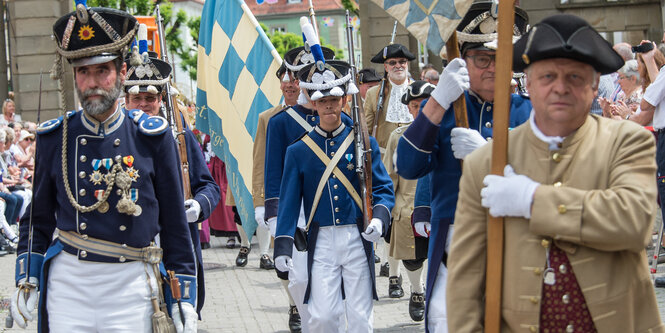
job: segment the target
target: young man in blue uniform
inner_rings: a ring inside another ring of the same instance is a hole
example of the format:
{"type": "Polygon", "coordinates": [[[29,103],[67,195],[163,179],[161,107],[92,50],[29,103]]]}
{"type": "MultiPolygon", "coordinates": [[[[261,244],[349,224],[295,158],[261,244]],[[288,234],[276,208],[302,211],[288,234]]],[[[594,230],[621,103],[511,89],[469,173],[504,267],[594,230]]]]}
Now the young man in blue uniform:
{"type": "MultiPolygon", "coordinates": [[[[121,58],[139,26],[136,19],[125,12],[106,8],[88,8],[80,2],[75,11],[59,19],[53,27],[59,64],[64,56],[74,69],[75,85],[83,110],[68,112],[59,118],[42,123],[38,130],[34,194],[36,205],[25,215],[20,227],[19,255],[16,262],[16,282],[19,289],[12,295],[11,314],[21,328],[32,318],[39,289],[39,331],[44,332],[93,332],[103,330],[134,332],[152,332],[151,316],[157,311],[154,306],[160,292],[156,277],[160,260],[166,270],[174,271],[181,283],[182,305],[173,304],[171,310],[178,332],[196,332],[196,263],[186,219],[175,144],[164,117],[132,116],[117,104],[127,70],[121,58]],[[153,242],[158,235],[159,247],[153,242]]],[[[54,69],[57,77],[62,78],[61,64],[54,69]]]]}
{"type": "Polygon", "coordinates": [[[288,148],[280,192],[277,232],[275,240],[275,264],[277,269],[284,271],[293,266],[294,235],[298,226],[299,210],[302,203],[308,221],[305,227],[308,233],[307,256],[309,283],[304,301],[308,303],[309,316],[308,329],[312,332],[336,332],[343,330],[341,318],[345,313],[349,329],[355,332],[373,332],[373,298],[378,299],[375,289],[373,243],[385,235],[391,220],[390,213],[394,204],[394,195],[391,181],[380,159],[380,153],[375,138],[370,138],[372,154],[372,174],[373,216],[368,226],[364,229],[362,204],[358,193],[362,193],[355,167],[355,152],[353,127],[345,125],[342,120],[342,108],[346,103],[346,94],[357,93],[357,89],[352,82],[348,63],[334,60],[326,62],[322,71],[314,64],[310,64],[299,71],[300,87],[306,89],[320,118],[319,124],[288,148]],[[342,284],[346,298],[342,299],[342,284]]]}
{"type": "MultiPolygon", "coordinates": [[[[191,198],[186,198],[184,205],[191,238],[196,253],[197,271],[197,312],[199,316],[204,303],[205,295],[204,273],[202,263],[201,245],[199,231],[199,223],[208,218],[220,200],[220,189],[211,176],[195,136],[189,127],[183,126],[184,133],[179,139],[184,138],[187,152],[188,171],[190,186],[191,198]]],[[[126,79],[123,85],[126,94],[125,101],[125,108],[130,111],[130,117],[140,117],[141,110],[149,116],[160,116],[163,104],[162,99],[171,97],[166,95],[165,86],[170,79],[172,69],[169,64],[157,58],[147,50],[147,28],[144,24],[140,24],[138,33],[139,47],[138,53],[131,56],[126,61],[128,69],[126,79]]],[[[176,110],[174,115],[181,116],[180,110],[176,110]]],[[[178,160],[177,167],[181,165],[178,160]]],[[[184,117],[181,117],[184,125],[184,117]]]]}
{"type": "MultiPolygon", "coordinates": [[[[456,29],[462,58],[455,59],[445,68],[436,88],[418,116],[400,139],[397,150],[397,171],[403,178],[414,179],[430,174],[431,198],[431,228],[428,255],[428,269],[426,289],[426,328],[431,332],[447,332],[445,295],[447,270],[445,261],[449,239],[449,228],[452,230],[461,174],[461,159],[492,137],[494,86],[495,62],[497,2],[480,2],[473,4],[456,29]],[[469,129],[456,127],[452,103],[463,94],[466,100],[469,129]]],[[[531,109],[530,100],[518,95],[512,95],[509,127],[514,127],[528,120],[531,109]]],[[[527,24],[527,15],[522,9],[515,8],[515,31],[518,35],[524,32],[527,24]]],[[[421,230],[426,224],[420,224],[421,230]]]]}

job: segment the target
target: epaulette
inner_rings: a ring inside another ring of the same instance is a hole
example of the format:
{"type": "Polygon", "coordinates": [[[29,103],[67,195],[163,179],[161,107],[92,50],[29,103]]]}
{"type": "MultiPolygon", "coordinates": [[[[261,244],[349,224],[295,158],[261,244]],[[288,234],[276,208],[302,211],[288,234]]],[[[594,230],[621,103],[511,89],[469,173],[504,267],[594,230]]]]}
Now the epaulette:
{"type": "MultiPolygon", "coordinates": [[[[64,118],[65,117],[61,116],[60,117],[43,122],[37,127],[36,132],[39,135],[46,134],[51,132],[58,128],[61,125],[64,118]]],[[[67,112],[68,119],[72,117],[77,112],[72,110],[67,112]]]]}
{"type": "Polygon", "coordinates": [[[289,144],[292,144],[302,140],[302,138],[309,134],[308,132],[305,132],[303,133],[292,142],[289,144]]]}
{"type": "Polygon", "coordinates": [[[161,135],[161,134],[165,133],[168,128],[168,123],[166,119],[160,116],[150,116],[143,111],[138,109],[134,109],[132,110],[127,110],[127,115],[139,126],[139,131],[146,135],[151,136],[161,135]]]}

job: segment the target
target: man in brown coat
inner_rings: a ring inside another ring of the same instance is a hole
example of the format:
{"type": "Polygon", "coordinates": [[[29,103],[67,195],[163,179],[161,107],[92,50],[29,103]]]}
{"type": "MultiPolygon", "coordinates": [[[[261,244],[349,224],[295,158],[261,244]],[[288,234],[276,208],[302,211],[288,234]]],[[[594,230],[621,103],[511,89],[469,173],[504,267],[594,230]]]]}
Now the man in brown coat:
{"type": "Polygon", "coordinates": [[[526,72],[528,89],[533,105],[530,121],[512,130],[509,135],[508,165],[503,176],[490,175],[491,143],[476,150],[465,159],[455,220],[455,231],[448,259],[449,275],[447,286],[448,320],[450,332],[481,332],[483,327],[486,262],[493,259],[486,254],[488,214],[505,217],[505,231],[501,317],[501,332],[664,332],[648,270],[645,248],[649,241],[656,209],[656,189],[653,181],[656,174],[654,138],[650,133],[632,122],[616,121],[588,114],[596,93],[600,74],[615,72],[624,62],[607,42],[585,21],[573,15],[556,15],[547,18],[535,26],[515,44],[513,69],[526,72]]]}

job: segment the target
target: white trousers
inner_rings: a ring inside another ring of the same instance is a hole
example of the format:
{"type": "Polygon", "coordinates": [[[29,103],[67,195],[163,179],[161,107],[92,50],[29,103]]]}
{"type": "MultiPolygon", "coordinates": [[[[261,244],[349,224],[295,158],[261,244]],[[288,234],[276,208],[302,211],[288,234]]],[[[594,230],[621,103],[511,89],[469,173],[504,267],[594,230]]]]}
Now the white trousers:
{"type": "Polygon", "coordinates": [[[373,332],[373,309],[372,286],[367,259],[363,247],[360,234],[355,224],[341,227],[325,227],[320,229],[317,237],[311,276],[311,291],[308,305],[310,314],[309,328],[312,333],[335,333],[344,330],[340,326],[344,322],[339,320],[346,313],[348,332],[373,332]],[[341,283],[343,277],[346,302],[342,299],[341,283]]]}
{"type": "MultiPolygon", "coordinates": [[[[299,312],[301,319],[302,332],[306,333],[310,332],[308,328],[308,323],[310,316],[308,309],[308,305],[304,303],[304,299],[307,288],[308,282],[307,255],[308,252],[304,251],[298,251],[294,246],[292,250],[292,259],[293,267],[288,273],[289,283],[288,288],[292,298],[299,312]]],[[[305,228],[306,222],[303,207],[301,204],[300,214],[298,221],[298,227],[305,228]]]]}
{"type": "MultiPolygon", "coordinates": [[[[427,305],[427,309],[428,329],[430,333],[448,333],[447,320],[446,295],[447,277],[447,267],[440,262],[435,282],[432,288],[432,293],[429,301],[427,305]]],[[[449,228],[446,243],[445,250],[448,254],[450,244],[451,244],[453,232],[453,224],[449,228]]]]}
{"type": "MultiPolygon", "coordinates": [[[[152,332],[151,318],[153,310],[150,300],[151,295],[147,280],[145,264],[141,262],[119,263],[103,263],[79,261],[77,257],[65,252],[62,252],[52,259],[49,271],[47,290],[47,306],[50,332],[56,333],[65,332],[125,332],[130,333],[143,332],[148,333],[152,332]]],[[[157,287],[152,268],[148,268],[153,289],[157,293],[157,287]]]]}

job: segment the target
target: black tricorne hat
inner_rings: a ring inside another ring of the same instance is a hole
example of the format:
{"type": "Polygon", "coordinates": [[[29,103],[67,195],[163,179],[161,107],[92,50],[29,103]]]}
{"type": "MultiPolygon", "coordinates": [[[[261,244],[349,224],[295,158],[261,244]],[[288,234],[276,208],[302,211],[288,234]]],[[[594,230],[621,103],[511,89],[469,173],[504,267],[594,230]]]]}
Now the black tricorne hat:
{"type": "Polygon", "coordinates": [[[308,64],[298,72],[298,76],[300,83],[300,88],[306,89],[311,100],[314,101],[327,96],[343,96],[349,94],[354,94],[359,91],[353,82],[351,75],[351,66],[347,62],[335,60],[326,61],[323,71],[318,69],[315,63],[308,64]]]}
{"type": "Polygon", "coordinates": [[[382,80],[382,78],[377,72],[374,68],[364,68],[358,72],[358,84],[361,84],[373,82],[378,82],[382,80]]]}
{"type": "Polygon", "coordinates": [[[431,92],[435,89],[434,85],[426,81],[422,80],[416,80],[409,85],[407,90],[403,96],[402,95],[401,101],[403,104],[408,105],[410,101],[419,98],[426,98],[430,96],[431,92]]]}
{"type": "MultiPolygon", "coordinates": [[[[463,56],[466,51],[473,49],[496,49],[497,33],[498,3],[492,1],[474,2],[456,28],[458,40],[460,44],[460,54],[463,56]]],[[[522,35],[526,32],[528,21],[528,14],[522,9],[515,6],[515,16],[513,28],[513,35],[518,37],[522,35]]]]}
{"type": "Polygon", "coordinates": [[[553,58],[566,58],[576,60],[591,65],[594,69],[602,74],[613,73],[623,66],[624,60],[601,35],[582,18],[568,14],[558,14],[546,18],[531,28],[528,34],[523,36],[514,46],[513,61],[513,70],[517,72],[522,71],[532,63],[541,60],[553,58]]]}
{"type": "Polygon", "coordinates": [[[404,45],[395,43],[396,44],[391,44],[381,49],[381,51],[374,56],[371,60],[372,63],[382,64],[387,60],[391,58],[405,58],[410,61],[415,59],[415,57],[404,45]]]}
{"type": "Polygon", "coordinates": [[[53,26],[53,32],[57,44],[56,48],[57,52],[71,63],[75,67],[102,63],[110,61],[124,54],[123,50],[132,40],[138,28],[137,20],[132,15],[120,10],[99,7],[87,8],[82,4],[78,4],[76,10],[58,19],[53,26]]]}
{"type": "MultiPolygon", "coordinates": [[[[296,73],[305,66],[311,63],[314,63],[314,56],[310,52],[306,51],[304,46],[300,46],[292,49],[288,51],[284,56],[284,63],[287,68],[288,69],[293,72],[296,73]]],[[[321,46],[321,49],[325,60],[333,60],[335,56],[335,52],[329,48],[321,46]]]]}
{"type": "Polygon", "coordinates": [[[130,60],[126,61],[128,68],[125,82],[123,84],[125,92],[129,94],[137,94],[141,92],[147,92],[155,94],[161,93],[165,85],[169,81],[172,70],[172,68],[168,63],[156,58],[148,58],[147,62],[137,65],[132,65],[130,60]]]}

